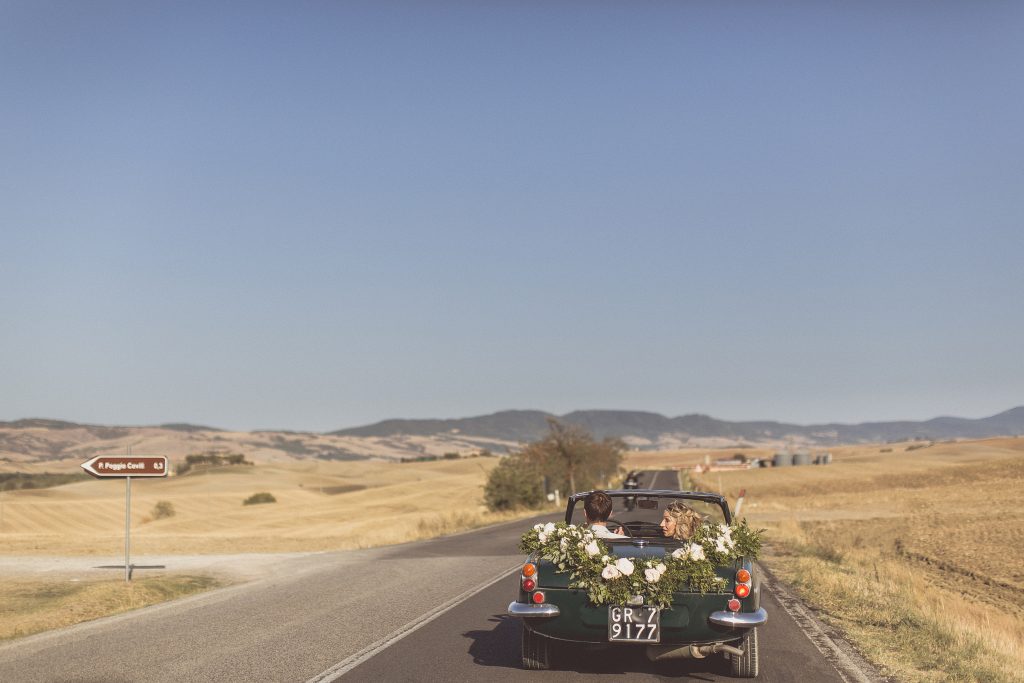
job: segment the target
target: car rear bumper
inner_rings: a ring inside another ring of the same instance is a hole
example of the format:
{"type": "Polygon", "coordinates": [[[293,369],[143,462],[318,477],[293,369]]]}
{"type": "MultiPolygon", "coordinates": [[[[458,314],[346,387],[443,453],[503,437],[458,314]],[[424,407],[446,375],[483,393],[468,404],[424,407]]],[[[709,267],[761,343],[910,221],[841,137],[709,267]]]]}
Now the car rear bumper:
{"type": "Polygon", "coordinates": [[[760,608],[753,612],[740,612],[736,613],[728,611],[716,611],[710,614],[708,618],[711,623],[719,626],[724,626],[736,628],[753,628],[764,624],[767,620],[767,613],[764,608],[760,608]]]}
{"type": "Polygon", "coordinates": [[[551,604],[527,604],[514,601],[508,605],[508,614],[513,617],[524,617],[528,618],[535,617],[556,617],[560,615],[560,610],[558,606],[551,604]]]}

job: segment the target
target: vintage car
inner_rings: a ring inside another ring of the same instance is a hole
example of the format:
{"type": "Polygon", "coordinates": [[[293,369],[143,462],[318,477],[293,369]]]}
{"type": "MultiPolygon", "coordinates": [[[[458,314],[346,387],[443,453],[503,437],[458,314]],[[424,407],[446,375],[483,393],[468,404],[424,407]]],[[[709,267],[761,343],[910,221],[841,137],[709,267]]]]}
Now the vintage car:
{"type": "MultiPolygon", "coordinates": [[[[750,557],[738,556],[723,564],[712,563],[705,569],[713,584],[702,591],[687,585],[678,585],[670,594],[671,604],[661,607],[643,603],[643,596],[632,596],[622,604],[595,604],[572,577],[572,573],[535,552],[527,557],[518,579],[518,597],[508,605],[508,614],[522,619],[522,665],[528,669],[549,669],[553,652],[567,643],[585,643],[607,647],[644,647],[649,659],[702,658],[719,653],[727,659],[734,677],[757,677],[759,665],[757,627],[766,623],[767,613],[760,605],[760,581],[750,557]]],[[[614,501],[608,528],[625,534],[620,538],[600,538],[611,553],[602,560],[619,563],[621,558],[631,558],[627,566],[647,566],[679,555],[689,543],[665,537],[660,526],[666,506],[680,500],[699,513],[712,528],[725,528],[733,522],[728,504],[724,497],[712,493],[659,490],[626,489],[606,492],[614,501]]],[[[585,527],[583,501],[589,491],[569,497],[565,518],[567,524],[585,527]]],[[[568,528],[575,533],[583,533],[580,528],[568,528]]]]}

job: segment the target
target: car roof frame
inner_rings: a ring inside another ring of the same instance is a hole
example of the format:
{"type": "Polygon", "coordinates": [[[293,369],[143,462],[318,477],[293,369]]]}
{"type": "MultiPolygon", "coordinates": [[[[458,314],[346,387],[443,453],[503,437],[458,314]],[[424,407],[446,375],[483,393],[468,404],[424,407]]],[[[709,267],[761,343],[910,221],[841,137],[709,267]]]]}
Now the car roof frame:
{"type": "MultiPolygon", "coordinates": [[[[722,509],[727,524],[732,524],[732,517],[728,502],[724,496],[708,492],[648,489],[616,489],[602,491],[612,497],[657,497],[696,500],[719,505],[722,509]]],[[[568,498],[565,519],[566,523],[571,523],[572,515],[576,503],[584,499],[594,491],[586,491],[573,494],[568,498]]]]}

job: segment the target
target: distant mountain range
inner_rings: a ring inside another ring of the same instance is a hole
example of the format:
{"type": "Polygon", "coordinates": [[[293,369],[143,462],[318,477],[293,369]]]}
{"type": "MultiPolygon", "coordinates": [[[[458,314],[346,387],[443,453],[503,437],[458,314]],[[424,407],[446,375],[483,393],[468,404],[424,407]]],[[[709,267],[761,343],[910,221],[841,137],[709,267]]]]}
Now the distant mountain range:
{"type": "Polygon", "coordinates": [[[33,462],[67,461],[69,467],[100,453],[160,453],[178,461],[195,452],[240,452],[255,463],[311,458],[341,460],[414,458],[479,452],[506,453],[547,434],[549,418],[581,426],[598,438],[618,437],[631,448],[641,450],[758,446],[767,448],[808,447],[896,441],[970,439],[1024,434],[1024,406],[991,417],[980,419],[941,417],[925,421],[874,422],[851,425],[840,424],[800,425],[768,421],[731,422],[697,414],[671,418],[655,413],[607,410],[576,411],[564,415],[516,410],[460,419],[388,420],[371,425],[322,433],[269,430],[237,432],[178,422],[146,427],[87,425],[51,419],[25,419],[0,423],[0,471],[33,462]]]}
{"type": "Polygon", "coordinates": [[[549,418],[583,427],[597,438],[618,437],[637,447],[655,448],[683,444],[705,445],[718,440],[735,444],[746,442],[753,444],[792,442],[821,445],[912,440],[916,439],[935,440],[978,438],[1024,434],[1024,405],[987,418],[971,419],[952,417],[939,417],[925,421],[905,421],[804,425],[767,421],[730,422],[697,413],[673,418],[648,412],[604,410],[575,411],[564,415],[555,415],[541,411],[511,410],[482,416],[456,419],[387,420],[370,425],[334,431],[329,435],[364,437],[431,436],[455,435],[519,442],[535,441],[547,432],[549,418]]]}

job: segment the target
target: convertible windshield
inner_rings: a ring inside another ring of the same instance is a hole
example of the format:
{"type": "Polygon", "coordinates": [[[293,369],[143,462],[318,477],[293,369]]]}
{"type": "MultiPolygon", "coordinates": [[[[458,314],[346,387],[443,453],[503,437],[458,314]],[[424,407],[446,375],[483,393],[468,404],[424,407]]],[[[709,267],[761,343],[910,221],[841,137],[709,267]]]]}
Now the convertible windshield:
{"type": "MultiPolygon", "coordinates": [[[[660,527],[665,508],[673,502],[681,501],[701,515],[705,521],[714,524],[721,524],[727,522],[723,510],[718,502],[683,496],[668,496],[638,492],[620,493],[608,492],[613,504],[608,526],[617,531],[620,525],[624,528],[627,535],[636,538],[659,539],[670,540],[665,538],[660,527]]],[[[576,501],[572,507],[570,523],[581,526],[586,524],[582,499],[576,501]]]]}

